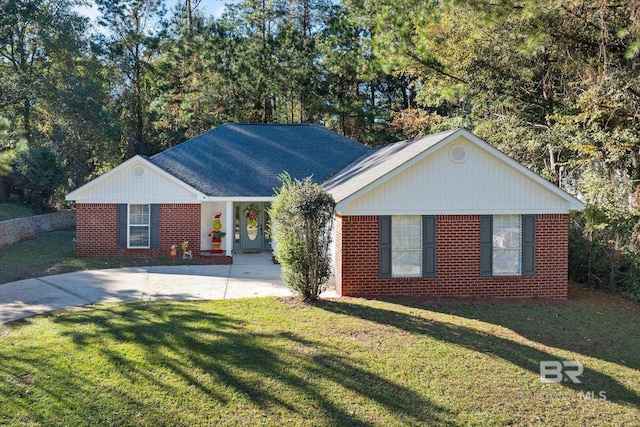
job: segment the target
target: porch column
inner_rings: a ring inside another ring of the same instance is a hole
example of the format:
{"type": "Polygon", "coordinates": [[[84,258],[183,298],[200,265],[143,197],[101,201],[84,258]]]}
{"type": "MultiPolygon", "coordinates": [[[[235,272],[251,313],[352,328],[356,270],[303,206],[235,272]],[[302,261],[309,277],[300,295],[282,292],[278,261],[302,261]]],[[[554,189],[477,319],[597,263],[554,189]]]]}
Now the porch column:
{"type": "Polygon", "coordinates": [[[225,225],[226,235],[224,240],[225,244],[225,250],[227,256],[232,256],[233,249],[235,237],[234,215],[233,208],[233,201],[227,201],[226,204],[225,225]]]}

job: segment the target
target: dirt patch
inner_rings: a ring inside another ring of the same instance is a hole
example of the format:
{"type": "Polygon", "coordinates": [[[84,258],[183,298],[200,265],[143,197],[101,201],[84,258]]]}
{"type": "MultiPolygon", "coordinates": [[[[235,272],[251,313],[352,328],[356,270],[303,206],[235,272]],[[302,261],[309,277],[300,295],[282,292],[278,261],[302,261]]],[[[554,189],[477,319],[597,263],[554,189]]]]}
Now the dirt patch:
{"type": "Polygon", "coordinates": [[[636,310],[640,311],[640,304],[637,302],[616,294],[611,294],[601,291],[587,288],[577,283],[569,283],[569,295],[568,302],[572,302],[585,303],[593,305],[597,305],[603,307],[623,309],[636,310]]]}

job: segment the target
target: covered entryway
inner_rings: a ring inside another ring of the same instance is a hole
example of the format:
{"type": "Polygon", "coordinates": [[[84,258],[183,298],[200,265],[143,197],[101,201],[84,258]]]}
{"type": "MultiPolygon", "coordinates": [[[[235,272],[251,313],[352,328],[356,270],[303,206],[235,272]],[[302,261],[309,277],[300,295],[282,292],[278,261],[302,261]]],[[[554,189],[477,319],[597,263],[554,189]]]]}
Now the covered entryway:
{"type": "Polygon", "coordinates": [[[242,253],[257,253],[271,250],[271,233],[268,212],[270,203],[266,202],[238,202],[234,204],[234,251],[242,253]]]}

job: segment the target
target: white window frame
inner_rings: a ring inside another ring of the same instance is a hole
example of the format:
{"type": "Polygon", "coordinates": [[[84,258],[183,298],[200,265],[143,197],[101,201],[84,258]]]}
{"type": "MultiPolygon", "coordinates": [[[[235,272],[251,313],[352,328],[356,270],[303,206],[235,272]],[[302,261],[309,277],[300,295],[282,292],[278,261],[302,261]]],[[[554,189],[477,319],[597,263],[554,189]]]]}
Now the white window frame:
{"type": "Polygon", "coordinates": [[[127,248],[132,249],[149,249],[151,244],[151,204],[127,204],[127,248]],[[131,231],[132,227],[141,228],[146,226],[147,238],[147,246],[136,246],[132,245],[131,240],[131,231]],[[141,223],[141,224],[132,223],[131,211],[133,206],[139,206],[146,207],[147,211],[147,216],[148,220],[146,224],[141,223]]]}
{"type": "Polygon", "coordinates": [[[522,276],[522,235],[523,231],[522,220],[522,216],[515,214],[508,214],[506,215],[494,215],[492,235],[493,242],[492,263],[492,270],[493,276],[522,276]],[[500,268],[509,262],[513,263],[515,259],[516,268],[500,268]],[[503,264],[499,263],[503,260],[503,264]]]}
{"type": "Polygon", "coordinates": [[[423,232],[422,228],[423,224],[423,219],[421,215],[395,215],[391,217],[391,234],[392,238],[391,247],[391,277],[422,277],[423,267],[422,263],[423,253],[423,232]],[[403,257],[415,258],[416,263],[403,263],[399,260],[403,257]],[[411,224],[401,224],[400,221],[410,219],[415,222],[411,224]],[[416,269],[417,266],[417,272],[407,272],[408,269],[416,269]]]}

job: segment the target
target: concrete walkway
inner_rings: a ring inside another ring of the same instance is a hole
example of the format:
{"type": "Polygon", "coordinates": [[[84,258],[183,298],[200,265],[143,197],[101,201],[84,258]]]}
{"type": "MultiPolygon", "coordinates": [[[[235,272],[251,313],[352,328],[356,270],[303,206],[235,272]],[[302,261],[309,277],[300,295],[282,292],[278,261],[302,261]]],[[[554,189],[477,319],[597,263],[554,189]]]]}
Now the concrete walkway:
{"type": "MultiPolygon", "coordinates": [[[[280,276],[280,266],[273,264],[265,254],[254,254],[234,256],[234,265],[197,265],[140,267],[86,271],[29,279],[0,285],[0,323],[4,323],[33,315],[68,307],[107,302],[160,300],[215,300],[275,296],[292,296],[291,292],[283,283],[280,276]]],[[[331,288],[322,294],[323,297],[337,297],[336,291],[331,288]]]]}

